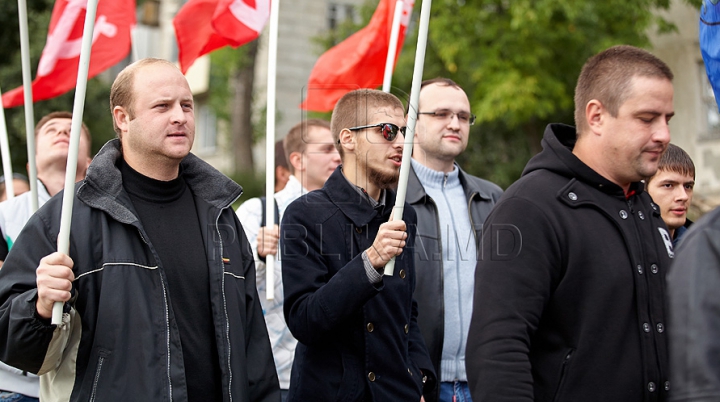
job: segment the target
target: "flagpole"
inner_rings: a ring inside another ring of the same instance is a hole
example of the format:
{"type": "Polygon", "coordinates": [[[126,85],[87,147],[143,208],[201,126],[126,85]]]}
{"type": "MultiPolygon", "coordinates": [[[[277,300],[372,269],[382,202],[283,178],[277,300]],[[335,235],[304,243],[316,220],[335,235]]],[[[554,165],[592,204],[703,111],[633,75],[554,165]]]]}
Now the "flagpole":
{"type": "MultiPolygon", "coordinates": [[[[431,0],[423,0],[420,16],[420,21],[414,69],[410,97],[410,103],[408,107],[408,115],[403,154],[395,206],[393,216],[393,221],[401,220],[403,215],[408,183],[409,172],[411,164],[412,151],[417,117],[420,87],[423,73],[431,8],[431,0]]],[[[393,275],[395,263],[394,257],[386,264],[384,274],[389,276],[393,275]]]]}
{"type": "Polygon", "coordinates": [[[18,0],[18,10],[20,33],[21,55],[25,113],[27,153],[28,151],[29,180],[31,195],[31,211],[34,212],[38,209],[38,200],[37,173],[35,156],[36,152],[35,148],[34,118],[33,103],[32,84],[30,62],[28,25],[26,0],[18,0]]]}
{"type": "Polygon", "coordinates": [[[390,39],[386,61],[384,75],[382,91],[386,92],[390,92],[393,72],[397,51],[397,44],[404,5],[403,0],[397,0],[395,6],[394,14],[392,24],[390,39]]]}
{"type": "MultiPolygon", "coordinates": [[[[266,228],[273,228],[275,224],[275,203],[274,199],[275,159],[274,151],[275,137],[276,95],[277,46],[278,35],[279,9],[280,0],[271,0],[269,31],[268,61],[267,100],[266,113],[266,209],[264,212],[266,215],[266,228]]],[[[274,276],[275,258],[271,254],[270,257],[266,257],[266,296],[267,300],[274,300],[274,292],[275,274],[274,276]]]]}
{"type": "MultiPolygon", "coordinates": [[[[98,0],[88,0],[78,70],[77,83],[75,95],[71,125],[70,143],[65,178],[60,226],[58,237],[58,251],[65,254],[69,254],[69,241],[72,212],[74,200],[78,154],[88,76],[92,43],[98,0]]],[[[63,302],[55,302],[53,306],[52,319],[51,323],[57,325],[62,322],[63,302]]]]}
{"type": "Polygon", "coordinates": [[[8,135],[4,108],[1,100],[2,92],[0,89],[0,155],[2,156],[3,174],[5,179],[6,197],[9,200],[15,197],[13,174],[9,146],[8,135]]]}

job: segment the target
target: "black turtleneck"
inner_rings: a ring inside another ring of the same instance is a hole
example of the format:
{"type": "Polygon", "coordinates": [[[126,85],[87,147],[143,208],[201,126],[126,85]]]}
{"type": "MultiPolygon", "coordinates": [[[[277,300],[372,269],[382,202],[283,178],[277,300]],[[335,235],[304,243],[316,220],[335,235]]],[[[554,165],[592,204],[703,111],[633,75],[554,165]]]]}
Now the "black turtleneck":
{"type": "Polygon", "coordinates": [[[193,196],[183,177],[181,169],[178,178],[170,181],[159,181],[140,174],[121,159],[119,166],[123,179],[123,186],[128,193],[142,225],[159,257],[161,266],[167,278],[169,298],[181,339],[189,401],[222,401],[221,376],[210,302],[209,271],[201,229],[193,196]]]}

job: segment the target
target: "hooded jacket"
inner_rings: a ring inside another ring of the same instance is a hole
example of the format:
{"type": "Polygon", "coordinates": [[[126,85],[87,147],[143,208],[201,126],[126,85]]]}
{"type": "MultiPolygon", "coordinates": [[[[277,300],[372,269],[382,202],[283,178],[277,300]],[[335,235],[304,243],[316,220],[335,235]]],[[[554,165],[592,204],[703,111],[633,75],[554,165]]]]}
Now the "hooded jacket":
{"type": "Polygon", "coordinates": [[[415,284],[415,269],[411,253],[405,251],[413,248],[416,217],[413,208],[406,204],[403,216],[408,232],[406,249],[397,257],[393,276],[384,276],[380,283],[372,284],[368,279],[361,253],[372,245],[381,223],[387,222],[395,202],[395,193],[387,189],[385,203],[373,208],[343,175],[340,165],[321,188],[302,196],[287,207],[281,224],[283,285],[285,293],[284,312],[288,326],[298,341],[292,370],[288,401],[378,401],[419,401],[424,387],[433,388],[436,377],[417,324],[417,305],[412,297],[415,284]],[[429,379],[423,384],[424,375],[429,379]]]}
{"type": "MultiPolygon", "coordinates": [[[[62,200],[59,194],[51,199],[28,221],[0,271],[0,332],[7,341],[0,343],[0,360],[19,368],[41,375],[41,396],[42,400],[101,401],[129,400],[184,401],[187,397],[182,348],[174,317],[183,311],[173,311],[163,265],[145,231],[122,184],[122,176],[115,163],[122,157],[118,140],[111,140],[95,157],[75,195],[69,256],[74,260],[73,297],[65,306],[62,325],[55,326],[37,316],[35,309],[37,295],[35,270],[40,259],[56,250],[62,200]]],[[[230,206],[243,190],[235,183],[190,153],[181,163],[182,174],[194,196],[207,256],[207,266],[199,269],[209,269],[211,306],[222,375],[223,401],[279,401],[279,388],[268,337],[256,291],[253,258],[243,230],[230,206]]]]}
{"type": "Polygon", "coordinates": [[[466,354],[468,377],[474,401],[556,401],[560,402],[625,401],[665,401],[671,386],[668,381],[668,354],[665,305],[665,276],[673,254],[671,241],[657,207],[639,182],[632,184],[627,196],[622,188],[598,174],[572,154],[576,136],[574,128],[553,123],[545,131],[542,152],[530,160],[521,178],[506,191],[485,223],[482,242],[483,255],[476,271],[474,308],[466,354]]]}

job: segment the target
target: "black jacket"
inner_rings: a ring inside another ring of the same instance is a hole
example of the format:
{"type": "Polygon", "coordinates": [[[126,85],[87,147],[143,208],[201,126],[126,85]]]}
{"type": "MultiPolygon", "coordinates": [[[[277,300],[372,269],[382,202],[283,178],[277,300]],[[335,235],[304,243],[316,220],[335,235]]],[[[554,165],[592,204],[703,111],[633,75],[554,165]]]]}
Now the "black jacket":
{"type": "MultiPolygon", "coordinates": [[[[385,276],[379,284],[372,284],[367,277],[361,254],[372,244],[381,224],[387,221],[395,203],[395,193],[388,189],[384,207],[373,208],[343,176],[340,165],[326,182],[323,188],[300,197],[286,208],[281,226],[282,250],[282,275],[285,296],[284,313],[289,328],[298,341],[292,370],[288,401],[312,401],[420,401],[423,387],[421,371],[429,377],[425,387],[434,387],[435,374],[417,324],[417,305],[412,298],[416,275],[411,254],[404,252],[397,258],[393,276],[385,276]]],[[[406,204],[403,217],[408,229],[407,248],[412,248],[416,218],[413,209],[406,204]]]]}
{"type": "MultiPolygon", "coordinates": [[[[27,371],[47,373],[42,380],[41,395],[46,400],[97,401],[187,401],[183,356],[175,316],[184,312],[173,310],[164,269],[123,187],[121,175],[115,164],[121,156],[118,140],[111,140],[95,157],[75,195],[69,256],[74,260],[73,299],[66,305],[65,324],[57,328],[35,315],[35,302],[37,295],[35,270],[41,258],[55,251],[59,229],[62,197],[59,193],[33,215],[19,236],[0,273],[0,360],[27,371]]],[[[242,228],[230,206],[241,194],[241,187],[191,154],[182,161],[183,176],[194,195],[208,263],[198,269],[209,269],[211,304],[225,401],[280,401],[279,387],[267,333],[255,285],[254,260],[242,228]]]]}
{"type": "MultiPolygon", "coordinates": [[[[408,186],[406,200],[414,208],[417,215],[417,232],[414,250],[414,255],[417,278],[414,296],[418,304],[418,323],[436,372],[439,377],[443,345],[444,317],[443,288],[444,290],[442,249],[443,242],[436,203],[425,191],[414,170],[411,169],[408,179],[408,186]]],[[[460,180],[467,199],[470,223],[476,236],[476,244],[479,244],[484,221],[502,194],[502,189],[493,183],[468,174],[458,167],[460,180]]],[[[430,393],[425,394],[426,402],[436,402],[439,396],[439,386],[430,393]]]]}
{"type": "Polygon", "coordinates": [[[685,402],[716,401],[720,400],[720,313],[720,225],[720,207],[704,216],[688,230],[680,243],[668,277],[669,310],[670,318],[669,324],[671,376],[672,385],[670,400],[674,402],[685,402]]]}
{"type": "Polygon", "coordinates": [[[544,135],[542,152],[530,160],[521,178],[508,189],[486,221],[483,232],[483,258],[476,270],[474,309],[466,355],[468,376],[474,401],[564,401],[571,402],[614,401],[665,401],[669,392],[665,304],[665,276],[671,260],[672,245],[658,208],[644,190],[642,183],[634,183],[627,199],[622,189],[596,173],[571,153],[576,134],[573,127],[550,124],[544,135]]]}

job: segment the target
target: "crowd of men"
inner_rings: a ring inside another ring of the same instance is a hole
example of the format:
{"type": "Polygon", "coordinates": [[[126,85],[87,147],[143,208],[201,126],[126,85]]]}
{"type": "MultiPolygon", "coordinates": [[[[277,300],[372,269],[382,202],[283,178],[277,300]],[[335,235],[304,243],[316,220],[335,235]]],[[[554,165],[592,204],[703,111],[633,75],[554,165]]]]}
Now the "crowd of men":
{"type": "Polygon", "coordinates": [[[145,58],[123,69],[111,87],[110,106],[116,136],[91,159],[89,130],[83,126],[77,170],[69,254],[56,252],[72,115],[61,111],[42,117],[36,128],[39,199],[42,208],[31,214],[29,193],[0,204],[0,335],[0,401],[148,400],[203,401],[700,401],[720,399],[720,221],[716,210],[692,227],[687,217],[695,181],[695,166],[685,151],[670,143],[669,121],[674,114],[672,71],[650,52],[629,46],[614,46],[588,59],[580,73],[575,92],[575,125],[549,124],[542,140],[543,150],[529,161],[520,179],[506,190],[464,171],[456,160],[466,149],[475,120],[467,94],[452,79],[434,78],[421,85],[405,206],[400,220],[394,218],[408,111],[395,95],[371,89],[352,90],[337,102],[330,122],[312,118],[296,124],[276,146],[277,179],[274,199],[252,198],[233,211],[243,188],[191,153],[195,130],[194,100],[186,79],[172,62],[145,58]],[[50,323],[55,302],[63,303],[62,324],[50,323]],[[269,203],[277,212],[274,226],[266,225],[264,212],[269,203]],[[267,259],[274,259],[275,283],[266,283],[267,259]]]}

